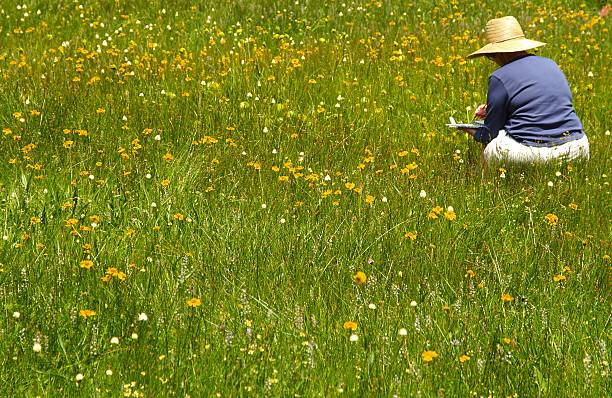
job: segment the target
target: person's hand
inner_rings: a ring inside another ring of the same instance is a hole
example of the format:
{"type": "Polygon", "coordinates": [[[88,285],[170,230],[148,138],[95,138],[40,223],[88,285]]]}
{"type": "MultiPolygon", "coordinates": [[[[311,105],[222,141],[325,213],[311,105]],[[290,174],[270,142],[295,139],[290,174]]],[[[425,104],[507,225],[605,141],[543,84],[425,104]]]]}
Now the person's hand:
{"type": "Polygon", "coordinates": [[[480,104],[475,111],[474,115],[476,118],[485,119],[487,114],[487,105],[485,104],[480,104]]]}

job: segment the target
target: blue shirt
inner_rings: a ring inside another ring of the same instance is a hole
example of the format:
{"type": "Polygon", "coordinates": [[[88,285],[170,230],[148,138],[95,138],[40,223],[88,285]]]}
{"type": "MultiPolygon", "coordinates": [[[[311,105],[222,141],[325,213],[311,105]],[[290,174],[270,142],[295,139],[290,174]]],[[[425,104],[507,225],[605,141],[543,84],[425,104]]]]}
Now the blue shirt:
{"type": "Polygon", "coordinates": [[[499,130],[504,130],[519,143],[529,146],[554,146],[584,137],[583,127],[574,110],[570,88],[564,75],[555,62],[547,58],[528,54],[498,68],[489,78],[487,101],[487,114],[484,125],[476,131],[474,137],[477,141],[487,144],[498,135],[499,130]]]}

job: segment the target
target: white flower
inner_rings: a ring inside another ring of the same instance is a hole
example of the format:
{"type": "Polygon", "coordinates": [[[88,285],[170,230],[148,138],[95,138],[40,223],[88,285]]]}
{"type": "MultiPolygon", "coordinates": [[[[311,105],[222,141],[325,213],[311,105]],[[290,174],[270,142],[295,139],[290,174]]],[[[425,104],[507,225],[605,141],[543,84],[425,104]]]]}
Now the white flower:
{"type": "Polygon", "coordinates": [[[263,133],[268,133],[269,131],[270,130],[266,127],[263,128],[263,133]]]}
{"type": "Polygon", "coordinates": [[[547,187],[553,187],[554,185],[555,184],[551,181],[548,181],[547,185],[549,186],[547,187]]]}
{"type": "Polygon", "coordinates": [[[20,313],[18,311],[14,311],[12,316],[14,317],[12,318],[19,319],[20,317],[20,313]]]}
{"type": "Polygon", "coordinates": [[[112,376],[113,375],[113,371],[111,369],[107,369],[109,370],[106,370],[105,374],[108,376],[112,376]]]}
{"type": "Polygon", "coordinates": [[[138,334],[136,333],[132,333],[131,335],[131,339],[136,340],[138,339],[138,334]]]}
{"type": "Polygon", "coordinates": [[[84,375],[82,373],[78,373],[75,377],[75,380],[78,382],[82,381],[84,379],[84,375]]]}
{"type": "Polygon", "coordinates": [[[405,328],[401,328],[400,330],[399,328],[398,334],[401,336],[406,336],[407,334],[407,330],[405,328]]]}
{"type": "Polygon", "coordinates": [[[385,203],[389,202],[388,201],[387,197],[385,196],[382,197],[382,202],[385,203]]]}
{"type": "Polygon", "coordinates": [[[351,334],[350,338],[348,339],[352,342],[357,342],[359,338],[359,336],[355,334],[351,334]]]}
{"type": "Polygon", "coordinates": [[[421,198],[425,198],[427,195],[427,193],[423,190],[421,190],[419,194],[419,195],[421,198]]]}
{"type": "Polygon", "coordinates": [[[448,206],[447,209],[448,212],[453,212],[454,210],[455,209],[451,206],[448,206]]]}
{"type": "Polygon", "coordinates": [[[368,308],[374,310],[376,309],[376,305],[374,303],[370,303],[368,306],[368,308]]]}
{"type": "Polygon", "coordinates": [[[285,218],[281,218],[280,221],[281,224],[284,224],[286,222],[285,218]]]}
{"type": "Polygon", "coordinates": [[[267,207],[267,206],[264,202],[261,206],[262,209],[266,209],[267,207]]]}
{"type": "Polygon", "coordinates": [[[410,306],[412,307],[416,307],[417,306],[417,302],[413,300],[413,301],[410,302],[410,306]]]}
{"type": "Polygon", "coordinates": [[[146,313],[145,314],[144,312],[139,314],[138,319],[140,321],[148,321],[148,317],[146,313]]]}
{"type": "Polygon", "coordinates": [[[115,337],[112,337],[110,341],[111,344],[115,344],[115,345],[119,344],[119,338],[115,337]]]}
{"type": "Polygon", "coordinates": [[[42,348],[41,344],[39,342],[35,342],[32,348],[34,352],[39,353],[41,352],[42,348]]]}
{"type": "Polygon", "coordinates": [[[161,140],[161,136],[162,135],[158,134],[156,136],[155,134],[154,140],[159,141],[161,140]]]}

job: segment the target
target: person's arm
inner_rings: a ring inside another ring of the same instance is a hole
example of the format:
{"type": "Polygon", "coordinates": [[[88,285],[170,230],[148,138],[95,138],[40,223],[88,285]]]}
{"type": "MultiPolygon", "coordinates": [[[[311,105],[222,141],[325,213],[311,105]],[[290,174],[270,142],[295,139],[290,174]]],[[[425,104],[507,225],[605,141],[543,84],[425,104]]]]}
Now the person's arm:
{"type": "Polygon", "coordinates": [[[473,135],[476,140],[486,145],[495,138],[496,138],[500,130],[504,128],[508,115],[508,94],[503,84],[498,78],[491,76],[489,80],[487,99],[486,116],[484,126],[476,129],[473,135]]]}

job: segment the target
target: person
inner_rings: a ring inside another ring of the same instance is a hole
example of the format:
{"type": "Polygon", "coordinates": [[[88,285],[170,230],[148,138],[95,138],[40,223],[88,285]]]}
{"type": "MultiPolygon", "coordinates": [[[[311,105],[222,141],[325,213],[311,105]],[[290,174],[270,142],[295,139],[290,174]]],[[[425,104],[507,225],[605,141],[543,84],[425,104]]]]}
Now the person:
{"type": "Polygon", "coordinates": [[[589,159],[589,143],[572,103],[572,95],[566,78],[555,62],[547,58],[530,54],[526,51],[545,45],[543,42],[526,39],[518,21],[511,16],[489,20],[485,27],[486,45],[480,49],[468,55],[468,58],[486,57],[500,66],[490,75],[488,83],[487,103],[478,107],[474,116],[485,119],[483,126],[476,129],[462,128],[485,146],[483,154],[485,162],[536,163],[562,160],[589,159]]]}

